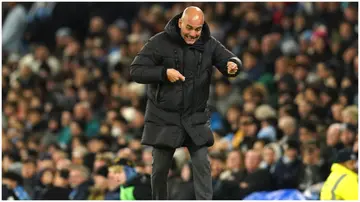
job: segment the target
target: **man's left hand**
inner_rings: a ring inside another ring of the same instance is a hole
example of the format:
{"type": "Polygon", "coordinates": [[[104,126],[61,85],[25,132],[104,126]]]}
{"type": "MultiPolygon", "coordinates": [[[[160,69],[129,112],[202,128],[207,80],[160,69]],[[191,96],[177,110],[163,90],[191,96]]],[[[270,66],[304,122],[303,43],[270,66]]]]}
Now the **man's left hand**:
{"type": "Polygon", "coordinates": [[[232,75],[236,73],[238,71],[238,67],[236,63],[229,61],[228,63],[227,61],[227,66],[228,74],[232,75]]]}

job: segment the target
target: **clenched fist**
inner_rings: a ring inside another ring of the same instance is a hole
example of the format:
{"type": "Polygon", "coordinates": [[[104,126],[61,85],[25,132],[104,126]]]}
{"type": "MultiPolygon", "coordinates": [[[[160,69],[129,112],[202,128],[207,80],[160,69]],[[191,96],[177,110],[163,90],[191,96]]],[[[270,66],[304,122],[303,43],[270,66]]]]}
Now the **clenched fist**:
{"type": "Polygon", "coordinates": [[[166,71],[168,80],[173,83],[174,82],[178,81],[179,80],[185,81],[185,77],[178,71],[174,69],[167,69],[166,71]]]}
{"type": "Polygon", "coordinates": [[[229,61],[227,64],[228,75],[229,74],[235,74],[238,70],[237,64],[233,62],[229,61]]]}

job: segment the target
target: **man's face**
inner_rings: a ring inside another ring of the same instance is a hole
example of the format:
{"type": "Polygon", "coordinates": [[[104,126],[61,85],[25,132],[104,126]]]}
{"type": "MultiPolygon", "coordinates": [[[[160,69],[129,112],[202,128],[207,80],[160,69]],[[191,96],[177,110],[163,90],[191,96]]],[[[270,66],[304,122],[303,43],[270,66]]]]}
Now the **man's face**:
{"type": "Polygon", "coordinates": [[[268,148],[265,148],[263,152],[263,158],[266,163],[269,164],[269,165],[274,163],[276,159],[275,158],[275,153],[272,149],[268,148]]]}
{"type": "Polygon", "coordinates": [[[25,178],[30,178],[35,174],[36,170],[36,168],[34,164],[32,163],[27,163],[23,165],[22,170],[22,176],[25,178]]]}
{"type": "Polygon", "coordinates": [[[260,153],[254,151],[250,151],[246,153],[245,160],[245,167],[248,171],[252,171],[257,169],[259,167],[261,160],[261,158],[260,153]]]}
{"type": "Polygon", "coordinates": [[[81,171],[75,170],[71,170],[69,176],[69,180],[71,187],[76,187],[78,186],[86,180],[80,172],[81,171]]]}
{"type": "Polygon", "coordinates": [[[204,22],[203,18],[198,15],[192,17],[190,16],[182,18],[179,19],[178,26],[179,26],[181,35],[184,40],[187,44],[193,44],[199,39],[201,35],[202,29],[204,22]]]}

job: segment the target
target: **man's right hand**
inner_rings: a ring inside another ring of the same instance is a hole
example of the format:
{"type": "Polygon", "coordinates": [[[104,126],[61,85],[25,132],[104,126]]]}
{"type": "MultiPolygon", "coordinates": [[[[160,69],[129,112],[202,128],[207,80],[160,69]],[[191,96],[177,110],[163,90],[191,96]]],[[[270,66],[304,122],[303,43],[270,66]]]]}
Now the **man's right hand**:
{"type": "Polygon", "coordinates": [[[185,77],[178,71],[174,69],[167,69],[166,71],[168,80],[173,83],[174,82],[178,81],[179,80],[185,81],[185,77]]]}

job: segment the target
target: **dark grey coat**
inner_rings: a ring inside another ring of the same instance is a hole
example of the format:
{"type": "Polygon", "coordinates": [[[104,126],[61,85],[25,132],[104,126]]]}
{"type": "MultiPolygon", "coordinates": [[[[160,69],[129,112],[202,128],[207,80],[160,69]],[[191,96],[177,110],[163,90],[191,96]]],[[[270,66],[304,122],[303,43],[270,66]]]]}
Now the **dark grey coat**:
{"type": "Polygon", "coordinates": [[[241,61],[228,50],[218,41],[210,35],[209,27],[206,23],[204,24],[201,37],[194,45],[187,45],[181,37],[178,25],[178,21],[181,16],[181,13],[169,21],[164,31],[153,36],[145,45],[135,58],[131,65],[130,72],[132,79],[136,82],[148,85],[147,95],[148,99],[145,117],[145,123],[142,140],[142,144],[158,147],[177,148],[183,146],[184,141],[187,134],[189,135],[194,143],[199,146],[205,145],[210,146],[214,143],[213,135],[210,129],[209,122],[209,116],[207,112],[207,101],[209,97],[209,90],[211,79],[213,64],[226,76],[237,76],[227,74],[227,62],[232,61],[236,63],[239,68],[242,66],[241,61]],[[166,71],[170,67],[178,70],[186,78],[184,82],[180,81],[172,83],[167,80],[166,71]]]}

